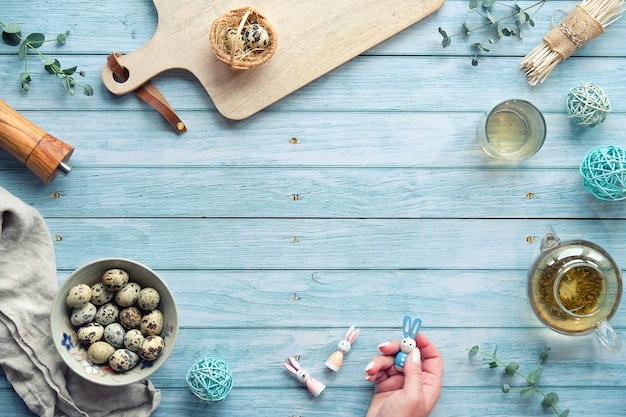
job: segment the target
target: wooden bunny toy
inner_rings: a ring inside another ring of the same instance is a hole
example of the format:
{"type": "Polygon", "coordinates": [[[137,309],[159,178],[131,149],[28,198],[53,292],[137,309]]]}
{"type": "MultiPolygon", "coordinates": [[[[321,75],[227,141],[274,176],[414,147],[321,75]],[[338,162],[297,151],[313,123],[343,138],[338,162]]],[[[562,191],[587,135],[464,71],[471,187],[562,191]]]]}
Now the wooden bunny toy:
{"type": "Polygon", "coordinates": [[[315,397],[319,396],[322,392],[326,388],[325,385],[310,376],[310,374],[304,369],[303,369],[294,357],[289,357],[290,364],[283,363],[283,365],[291,374],[295,375],[298,380],[306,385],[308,389],[315,397]]]}
{"type": "Polygon", "coordinates": [[[409,353],[415,349],[416,345],[415,339],[421,327],[421,319],[417,318],[411,323],[411,316],[404,316],[403,329],[404,338],[401,342],[401,351],[396,355],[395,362],[395,367],[398,371],[403,372],[406,359],[409,353]]]}
{"type": "Polygon", "coordinates": [[[325,364],[328,368],[335,372],[337,372],[341,366],[343,361],[344,355],[350,351],[352,343],[355,341],[359,334],[359,330],[352,325],[345,335],[345,338],[338,343],[336,352],[333,353],[327,360],[325,364]]]}

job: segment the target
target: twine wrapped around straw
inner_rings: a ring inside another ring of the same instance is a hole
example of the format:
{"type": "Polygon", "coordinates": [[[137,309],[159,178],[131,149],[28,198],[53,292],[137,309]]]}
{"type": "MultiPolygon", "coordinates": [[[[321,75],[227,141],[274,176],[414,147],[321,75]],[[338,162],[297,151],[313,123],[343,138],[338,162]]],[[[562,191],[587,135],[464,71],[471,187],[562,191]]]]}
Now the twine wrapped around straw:
{"type": "Polygon", "coordinates": [[[277,36],[275,30],[266,18],[256,10],[250,7],[235,9],[218,17],[213,23],[210,34],[211,45],[218,58],[229,65],[234,69],[241,70],[251,69],[268,61],[273,55],[277,46],[277,36]],[[251,36],[257,40],[257,44],[249,42],[251,36]],[[265,42],[259,42],[259,36],[264,37],[265,42]]]}
{"type": "Polygon", "coordinates": [[[543,39],[542,43],[533,49],[522,61],[520,65],[528,77],[528,82],[532,87],[539,82],[543,83],[555,66],[569,57],[586,43],[604,33],[605,28],[620,18],[623,11],[624,0],[583,0],[572,12],[557,25],[553,27],[543,39]]]}

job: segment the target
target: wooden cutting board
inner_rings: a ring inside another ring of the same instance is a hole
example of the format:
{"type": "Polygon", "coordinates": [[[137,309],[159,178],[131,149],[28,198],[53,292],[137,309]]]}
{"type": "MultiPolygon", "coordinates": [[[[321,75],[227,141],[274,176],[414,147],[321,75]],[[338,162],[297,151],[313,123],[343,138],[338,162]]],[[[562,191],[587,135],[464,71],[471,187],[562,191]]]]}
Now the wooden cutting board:
{"type": "Polygon", "coordinates": [[[162,72],[176,68],[190,71],[205,89],[219,112],[226,118],[240,120],[252,115],[426,17],[440,8],[446,0],[314,0],[259,0],[249,4],[230,1],[186,0],[153,0],[158,14],[157,28],[151,40],[140,48],[118,58],[119,63],[129,71],[129,79],[123,83],[115,81],[107,65],[102,71],[103,84],[113,93],[119,95],[131,92],[162,72]],[[210,45],[209,34],[213,20],[234,8],[252,6],[269,20],[277,33],[278,42],[275,54],[267,63],[248,71],[236,71],[217,59],[210,45]]]}

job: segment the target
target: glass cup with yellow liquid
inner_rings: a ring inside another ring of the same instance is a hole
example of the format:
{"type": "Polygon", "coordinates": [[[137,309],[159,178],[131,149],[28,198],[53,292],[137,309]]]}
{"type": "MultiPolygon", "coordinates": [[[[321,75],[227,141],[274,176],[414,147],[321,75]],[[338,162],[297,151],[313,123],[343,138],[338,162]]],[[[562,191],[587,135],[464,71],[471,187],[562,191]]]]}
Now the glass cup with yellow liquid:
{"type": "Polygon", "coordinates": [[[622,285],[620,270],[611,256],[600,247],[588,241],[580,240],[561,242],[552,229],[548,228],[542,242],[541,253],[529,270],[528,293],[531,305],[538,318],[551,329],[566,335],[580,335],[594,332],[603,346],[611,351],[621,350],[621,340],[608,322],[617,310],[621,299],[622,285]]]}
{"type": "Polygon", "coordinates": [[[526,159],[538,152],[543,145],[546,135],[546,124],[542,113],[530,102],[518,99],[511,99],[500,103],[481,118],[478,129],[478,142],[483,151],[491,157],[496,159],[516,161],[526,159]]]}

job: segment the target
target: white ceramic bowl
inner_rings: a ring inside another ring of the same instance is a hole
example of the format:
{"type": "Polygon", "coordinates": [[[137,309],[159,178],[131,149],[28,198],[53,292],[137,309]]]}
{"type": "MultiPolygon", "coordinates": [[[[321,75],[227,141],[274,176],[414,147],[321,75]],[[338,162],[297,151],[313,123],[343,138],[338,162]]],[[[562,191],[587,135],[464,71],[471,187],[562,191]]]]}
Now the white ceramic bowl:
{"type": "Polygon", "coordinates": [[[167,359],[174,347],[178,332],[178,311],[173,295],[161,277],[148,267],[131,260],[118,258],[108,258],[94,261],[81,267],[72,273],[61,286],[55,298],[51,313],[51,335],[57,350],[69,368],[85,379],[101,385],[116,386],[126,385],[148,377],[156,371],[167,359]],[[107,363],[100,365],[95,364],[89,360],[87,353],[88,347],[78,341],[75,328],[70,322],[71,309],[66,306],[65,301],[70,289],[74,286],[83,283],[91,286],[100,280],[104,272],[116,268],[122,269],[128,272],[130,281],[136,282],[142,287],[152,287],[160,293],[160,302],[158,308],[163,313],[164,325],[161,336],[164,340],[164,348],[160,356],[153,362],[143,361],[130,370],[122,373],[117,372],[110,368],[107,363]]]}

